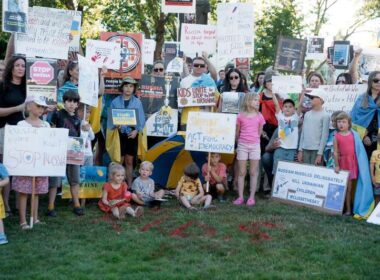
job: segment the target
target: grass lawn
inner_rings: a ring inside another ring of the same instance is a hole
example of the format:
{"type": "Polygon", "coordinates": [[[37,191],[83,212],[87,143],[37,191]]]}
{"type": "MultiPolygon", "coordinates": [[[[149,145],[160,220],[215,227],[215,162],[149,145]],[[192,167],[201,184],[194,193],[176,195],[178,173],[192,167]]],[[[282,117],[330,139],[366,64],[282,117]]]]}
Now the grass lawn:
{"type": "MultiPolygon", "coordinates": [[[[123,222],[116,221],[99,211],[96,204],[88,204],[85,217],[75,217],[65,200],[58,206],[59,218],[40,217],[48,224],[36,226],[32,231],[23,232],[19,229],[18,218],[12,217],[5,220],[6,232],[10,243],[0,247],[0,279],[7,279],[264,279],[380,279],[380,227],[346,217],[332,216],[305,208],[285,205],[278,202],[258,198],[256,207],[249,209],[245,206],[233,206],[230,201],[223,204],[216,202],[217,209],[213,211],[190,213],[178,207],[177,201],[171,200],[158,210],[146,209],[145,215],[140,219],[129,218],[123,222]]],[[[45,209],[44,203],[40,210],[45,209]]]]}

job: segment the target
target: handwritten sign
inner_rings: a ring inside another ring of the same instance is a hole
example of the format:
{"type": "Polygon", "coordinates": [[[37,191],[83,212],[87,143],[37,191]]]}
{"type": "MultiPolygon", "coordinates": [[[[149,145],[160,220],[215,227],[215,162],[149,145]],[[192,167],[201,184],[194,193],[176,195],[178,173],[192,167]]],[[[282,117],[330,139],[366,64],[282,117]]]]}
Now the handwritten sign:
{"type": "Polygon", "coordinates": [[[85,104],[89,105],[93,107],[98,107],[99,81],[98,70],[94,62],[82,56],[78,55],[79,70],[78,91],[81,99],[80,101],[85,104]]]}
{"type": "Polygon", "coordinates": [[[153,65],[154,61],[154,54],[156,46],[156,41],[151,39],[144,39],[143,42],[143,63],[146,65],[153,65]]]}
{"type": "Polygon", "coordinates": [[[135,126],[137,125],[137,121],[136,112],[134,109],[112,109],[112,116],[113,124],[116,125],[126,125],[135,126]]]}
{"type": "Polygon", "coordinates": [[[195,50],[199,52],[205,51],[209,53],[216,53],[216,26],[211,25],[191,24],[182,24],[181,31],[181,50],[185,53],[191,53],[195,50]]]}
{"type": "Polygon", "coordinates": [[[233,114],[214,113],[202,112],[190,112],[188,117],[185,146],[185,150],[209,152],[224,153],[230,154],[234,153],[236,122],[237,116],[233,114]]]}
{"type": "Polygon", "coordinates": [[[2,6],[2,10],[3,14],[2,15],[2,30],[5,32],[15,32],[26,33],[26,29],[28,12],[29,1],[27,0],[11,1],[7,0],[3,0],[2,6]]]}
{"type": "Polygon", "coordinates": [[[178,88],[177,90],[178,106],[179,108],[196,106],[215,106],[215,88],[213,87],[198,87],[196,88],[178,88]]]}
{"type": "Polygon", "coordinates": [[[225,113],[232,113],[236,114],[240,112],[240,108],[244,98],[245,94],[246,93],[238,92],[223,92],[222,95],[222,112],[225,113]]]}
{"type": "MultiPolygon", "coordinates": [[[[79,198],[100,198],[102,194],[102,189],[103,185],[107,180],[107,168],[100,166],[81,166],[80,171],[80,183],[78,193],[79,191],[79,198]]],[[[66,177],[62,182],[62,199],[68,199],[72,198],[69,183],[66,177]]]]}
{"type": "Polygon", "coordinates": [[[248,58],[254,56],[254,42],[253,38],[254,30],[254,21],[253,17],[254,13],[253,4],[249,3],[224,3],[217,5],[217,26],[218,56],[219,58],[226,57],[230,59],[235,58],[248,58]]]}
{"type": "Polygon", "coordinates": [[[162,13],[189,13],[195,13],[195,4],[196,0],[163,0],[161,1],[162,13]]]}
{"type": "Polygon", "coordinates": [[[27,26],[28,34],[18,33],[15,34],[15,53],[25,54],[28,57],[38,57],[62,59],[67,59],[70,42],[70,36],[73,16],[61,10],[43,7],[34,7],[29,9],[28,22],[27,26]]]}
{"type": "Polygon", "coordinates": [[[178,110],[167,107],[162,107],[162,109],[150,116],[146,122],[147,136],[168,137],[175,135],[177,133],[178,125],[178,110]]]}
{"type": "Polygon", "coordinates": [[[67,141],[67,164],[78,165],[83,165],[84,163],[84,148],[85,150],[84,143],[84,139],[80,137],[69,137],[67,141]]]}
{"type": "Polygon", "coordinates": [[[374,210],[368,218],[367,221],[369,223],[380,225],[380,204],[377,204],[376,208],[374,210]]]}
{"type": "Polygon", "coordinates": [[[11,126],[7,125],[5,128],[4,149],[4,163],[10,175],[15,176],[65,176],[66,170],[66,156],[68,133],[68,129],[58,128],[39,128],[16,126],[11,126]]]}
{"type": "Polygon", "coordinates": [[[302,91],[302,77],[300,76],[296,76],[290,75],[288,76],[273,76],[272,79],[272,88],[273,92],[278,94],[283,98],[289,98],[288,94],[295,93],[300,94],[302,91]]]}
{"type": "Polygon", "coordinates": [[[109,69],[119,70],[120,66],[120,56],[121,48],[119,43],[96,40],[92,40],[88,39],[86,42],[86,58],[94,62],[99,69],[105,66],[109,69]]]}
{"type": "Polygon", "coordinates": [[[380,71],[380,48],[367,48],[369,49],[364,49],[360,58],[359,65],[359,69],[360,75],[363,80],[368,80],[368,76],[370,72],[375,71],[380,71]]]}
{"type": "Polygon", "coordinates": [[[337,174],[333,169],[296,163],[292,162],[279,161],[273,185],[272,196],[275,199],[290,203],[307,206],[325,212],[341,215],[342,213],[345,199],[346,187],[349,173],[346,171],[341,171],[337,174]]]}
{"type": "Polygon", "coordinates": [[[309,60],[321,60],[325,59],[324,50],[324,39],[323,37],[319,37],[311,36],[313,37],[308,37],[307,47],[306,58],[304,59],[309,60]]]}
{"type": "Polygon", "coordinates": [[[72,38],[69,45],[69,51],[75,52],[78,53],[80,52],[80,37],[81,25],[82,13],[81,11],[67,10],[63,10],[65,13],[71,15],[73,18],[71,26],[71,31],[70,33],[72,38]]]}

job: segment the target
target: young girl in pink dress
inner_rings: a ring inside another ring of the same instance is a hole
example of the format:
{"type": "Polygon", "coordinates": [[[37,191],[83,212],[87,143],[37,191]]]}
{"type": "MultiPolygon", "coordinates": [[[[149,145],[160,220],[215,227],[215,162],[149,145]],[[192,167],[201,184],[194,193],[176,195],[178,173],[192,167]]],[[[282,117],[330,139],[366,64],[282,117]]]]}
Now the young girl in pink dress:
{"type": "Polygon", "coordinates": [[[345,207],[346,209],[344,215],[352,215],[351,205],[353,180],[358,179],[358,163],[355,151],[355,142],[353,133],[350,130],[352,125],[351,121],[351,117],[345,112],[340,112],[336,117],[336,121],[337,131],[334,137],[334,150],[335,172],[339,172],[341,170],[345,170],[349,171],[349,178],[347,186],[346,196],[345,201],[345,207]]]}

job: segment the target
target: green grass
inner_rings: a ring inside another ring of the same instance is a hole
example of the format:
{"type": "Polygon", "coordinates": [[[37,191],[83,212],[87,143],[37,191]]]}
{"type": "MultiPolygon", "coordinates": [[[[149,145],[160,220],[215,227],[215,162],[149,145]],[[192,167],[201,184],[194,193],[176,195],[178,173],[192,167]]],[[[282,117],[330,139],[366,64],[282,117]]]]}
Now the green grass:
{"type": "Polygon", "coordinates": [[[217,207],[215,211],[190,213],[179,207],[174,200],[169,202],[158,211],[147,209],[144,216],[140,219],[129,218],[122,223],[109,218],[99,211],[96,204],[89,204],[84,217],[75,217],[65,201],[60,203],[58,218],[41,217],[48,224],[37,226],[31,231],[24,232],[19,229],[17,217],[12,217],[5,220],[6,232],[10,243],[0,247],[0,279],[205,279],[379,279],[380,241],[379,227],[349,218],[329,215],[305,208],[286,205],[274,201],[258,199],[257,205],[252,208],[234,206],[229,202],[224,204],[216,203],[217,207]]]}

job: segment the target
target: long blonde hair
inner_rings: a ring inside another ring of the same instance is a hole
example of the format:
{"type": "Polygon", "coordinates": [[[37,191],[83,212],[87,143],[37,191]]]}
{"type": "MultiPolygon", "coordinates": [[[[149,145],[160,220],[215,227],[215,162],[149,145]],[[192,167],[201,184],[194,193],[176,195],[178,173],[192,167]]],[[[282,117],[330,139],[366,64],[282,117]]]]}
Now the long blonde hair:
{"type": "Polygon", "coordinates": [[[241,111],[246,113],[249,112],[249,108],[252,101],[252,100],[257,99],[259,99],[259,95],[255,93],[246,93],[244,97],[242,106],[241,107],[241,111]]]}

